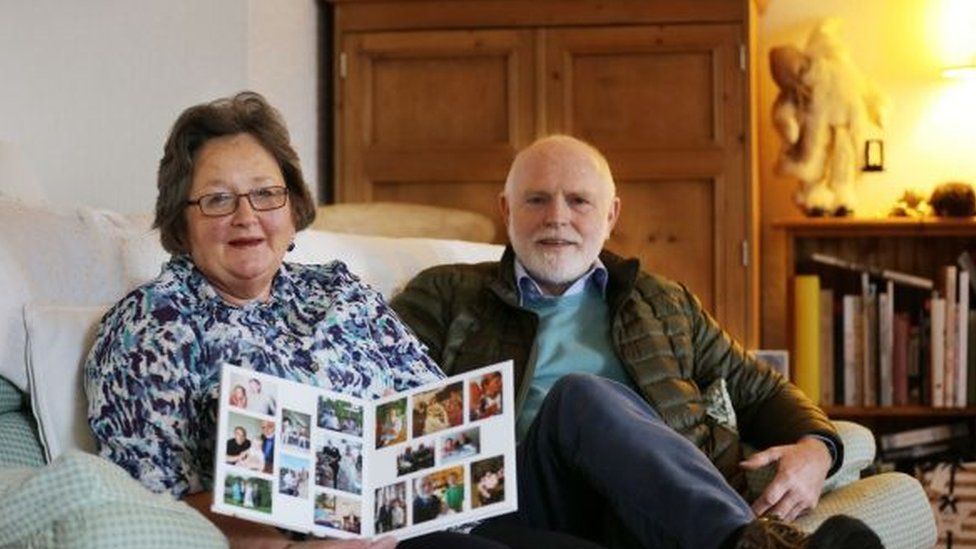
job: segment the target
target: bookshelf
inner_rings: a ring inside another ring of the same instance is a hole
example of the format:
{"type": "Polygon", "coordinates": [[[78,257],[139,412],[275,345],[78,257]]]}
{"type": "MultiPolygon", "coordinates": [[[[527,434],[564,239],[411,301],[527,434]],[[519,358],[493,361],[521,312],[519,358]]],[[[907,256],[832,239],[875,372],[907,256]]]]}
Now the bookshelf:
{"type": "MultiPolygon", "coordinates": [[[[787,285],[788,348],[795,354],[793,335],[794,277],[809,271],[808,259],[813,253],[825,254],[851,263],[906,273],[938,281],[941,266],[954,264],[962,251],[976,252],[976,218],[873,219],[796,218],[776,221],[772,226],[786,235],[785,272],[789,278],[787,285]]],[[[969,402],[967,407],[934,407],[926,405],[888,405],[848,406],[827,404],[823,407],[831,418],[855,421],[866,426],[878,436],[906,429],[926,427],[955,422],[967,422],[971,433],[976,433],[976,404],[969,402]]],[[[972,453],[972,445],[965,451],[972,453]]]]}

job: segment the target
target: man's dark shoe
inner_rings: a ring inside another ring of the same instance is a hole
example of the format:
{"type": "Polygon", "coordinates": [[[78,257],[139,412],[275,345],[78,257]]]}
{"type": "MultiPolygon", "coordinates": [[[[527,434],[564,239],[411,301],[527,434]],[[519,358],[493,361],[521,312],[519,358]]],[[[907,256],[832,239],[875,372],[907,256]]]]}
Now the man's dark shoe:
{"type": "Polygon", "coordinates": [[[807,543],[809,549],[833,548],[848,549],[884,549],[882,542],[876,533],[860,520],[846,515],[835,515],[823,523],[809,537],[807,543]]]}
{"type": "Polygon", "coordinates": [[[802,549],[806,548],[807,535],[793,526],[774,517],[759,517],[741,529],[737,540],[733,547],[737,549],[802,549]]]}
{"type": "Polygon", "coordinates": [[[741,529],[733,549],[884,549],[877,535],[860,520],[844,515],[837,515],[827,520],[812,534],[808,535],[793,526],[774,517],[760,517],[741,529]]]}

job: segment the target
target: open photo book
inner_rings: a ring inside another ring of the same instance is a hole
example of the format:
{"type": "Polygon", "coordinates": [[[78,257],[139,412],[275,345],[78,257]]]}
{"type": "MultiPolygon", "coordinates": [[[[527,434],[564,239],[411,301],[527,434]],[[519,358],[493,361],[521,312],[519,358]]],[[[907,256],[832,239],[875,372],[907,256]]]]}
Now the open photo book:
{"type": "Polygon", "coordinates": [[[464,373],[377,400],[364,400],[230,365],[222,367],[212,511],[319,536],[337,538],[369,537],[382,534],[403,539],[517,510],[512,362],[508,361],[464,373]]]}

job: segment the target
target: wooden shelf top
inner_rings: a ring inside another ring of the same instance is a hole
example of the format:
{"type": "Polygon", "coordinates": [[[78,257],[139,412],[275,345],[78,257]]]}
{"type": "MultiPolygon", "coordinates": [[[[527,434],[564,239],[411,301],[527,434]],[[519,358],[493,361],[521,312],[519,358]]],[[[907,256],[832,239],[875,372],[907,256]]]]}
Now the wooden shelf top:
{"type": "Polygon", "coordinates": [[[950,218],[927,217],[925,218],[794,218],[776,220],[771,224],[775,228],[797,236],[849,237],[892,236],[976,236],[976,217],[950,218]]]}
{"type": "Polygon", "coordinates": [[[927,406],[868,407],[837,406],[822,407],[829,417],[836,419],[871,418],[925,417],[944,417],[948,418],[959,417],[976,417],[976,407],[958,408],[935,408],[927,406]]]}

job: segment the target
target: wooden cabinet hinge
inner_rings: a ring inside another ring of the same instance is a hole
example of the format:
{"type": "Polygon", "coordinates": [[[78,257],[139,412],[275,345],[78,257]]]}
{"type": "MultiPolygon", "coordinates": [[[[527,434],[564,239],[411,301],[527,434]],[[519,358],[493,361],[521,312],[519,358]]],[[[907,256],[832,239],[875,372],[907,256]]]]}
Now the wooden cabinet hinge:
{"type": "Polygon", "coordinates": [[[749,241],[744,239],[741,243],[741,262],[743,267],[749,267],[750,261],[750,256],[749,241]]]}
{"type": "Polygon", "coordinates": [[[341,52],[339,56],[339,76],[341,79],[345,79],[347,75],[347,56],[345,52],[341,52]]]}

